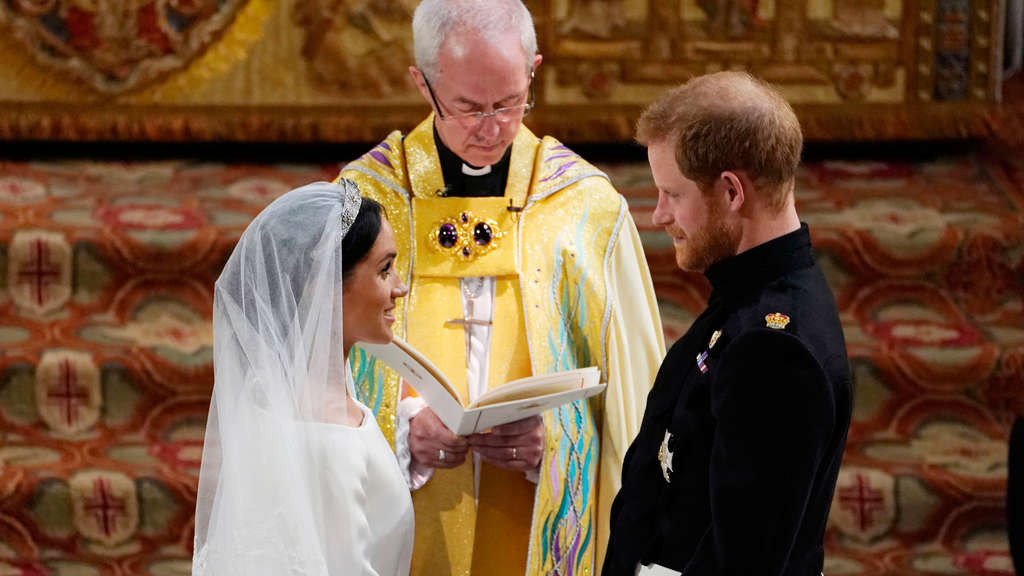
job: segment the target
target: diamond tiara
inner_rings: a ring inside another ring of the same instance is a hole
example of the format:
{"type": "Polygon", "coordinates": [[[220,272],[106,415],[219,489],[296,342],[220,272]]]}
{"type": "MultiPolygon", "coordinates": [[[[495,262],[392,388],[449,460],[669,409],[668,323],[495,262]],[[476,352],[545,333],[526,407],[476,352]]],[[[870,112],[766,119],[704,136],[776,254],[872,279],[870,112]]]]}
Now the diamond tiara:
{"type": "Polygon", "coordinates": [[[341,220],[342,226],[342,237],[346,234],[355,221],[361,206],[362,198],[357,186],[353,181],[344,178],[338,179],[338,184],[341,188],[342,204],[341,220]]]}

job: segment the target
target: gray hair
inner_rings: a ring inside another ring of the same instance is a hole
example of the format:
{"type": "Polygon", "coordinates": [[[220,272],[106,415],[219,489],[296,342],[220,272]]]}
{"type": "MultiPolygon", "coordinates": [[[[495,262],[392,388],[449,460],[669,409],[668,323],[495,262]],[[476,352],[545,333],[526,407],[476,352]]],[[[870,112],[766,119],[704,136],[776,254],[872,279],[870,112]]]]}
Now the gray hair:
{"type": "Polygon", "coordinates": [[[527,73],[530,69],[537,50],[536,34],[531,14],[521,0],[423,0],[416,8],[413,19],[414,52],[417,66],[429,80],[437,78],[440,47],[453,29],[476,31],[485,37],[491,37],[503,32],[518,31],[522,47],[527,60],[527,73]]]}

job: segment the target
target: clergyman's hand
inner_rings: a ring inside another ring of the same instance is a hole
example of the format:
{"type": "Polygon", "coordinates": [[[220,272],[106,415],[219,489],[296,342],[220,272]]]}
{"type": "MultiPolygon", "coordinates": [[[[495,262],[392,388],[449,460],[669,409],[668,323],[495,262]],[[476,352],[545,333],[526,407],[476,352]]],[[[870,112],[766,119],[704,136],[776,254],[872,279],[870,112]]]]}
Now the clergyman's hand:
{"type": "Polygon", "coordinates": [[[409,423],[409,447],[412,458],[421,465],[433,468],[453,468],[459,466],[465,461],[468,449],[467,439],[456,435],[450,431],[429,407],[424,407],[409,423]]]}
{"type": "Polygon", "coordinates": [[[524,471],[533,471],[539,467],[543,454],[545,439],[543,419],[540,415],[494,427],[489,433],[475,434],[468,437],[470,447],[486,461],[501,468],[524,471]]]}

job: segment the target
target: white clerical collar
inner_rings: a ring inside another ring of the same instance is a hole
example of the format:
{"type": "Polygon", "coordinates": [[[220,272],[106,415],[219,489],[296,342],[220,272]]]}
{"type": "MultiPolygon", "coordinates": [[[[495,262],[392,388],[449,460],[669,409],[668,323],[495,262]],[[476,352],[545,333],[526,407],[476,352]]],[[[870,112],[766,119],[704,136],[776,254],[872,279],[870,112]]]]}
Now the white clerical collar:
{"type": "Polygon", "coordinates": [[[462,163],[462,174],[469,176],[483,176],[491,173],[492,165],[484,166],[480,168],[475,168],[465,163],[462,163]]]}

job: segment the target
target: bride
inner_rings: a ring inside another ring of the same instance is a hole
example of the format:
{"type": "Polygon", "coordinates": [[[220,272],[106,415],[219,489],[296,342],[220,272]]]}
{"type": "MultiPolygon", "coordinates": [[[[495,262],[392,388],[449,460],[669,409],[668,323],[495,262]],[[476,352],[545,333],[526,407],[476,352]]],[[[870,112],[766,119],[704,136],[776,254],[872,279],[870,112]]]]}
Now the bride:
{"type": "Polygon", "coordinates": [[[244,232],[214,287],[214,354],[215,382],[207,426],[197,499],[193,572],[194,576],[295,576],[408,575],[412,549],[413,512],[409,491],[394,456],[368,408],[356,400],[346,360],[352,344],[358,341],[385,343],[391,340],[394,302],[408,291],[392,268],[396,250],[393,232],[377,202],[361,197],[354,183],[342,179],[336,184],[316,183],[288,192],[265,208],[244,232]]]}

